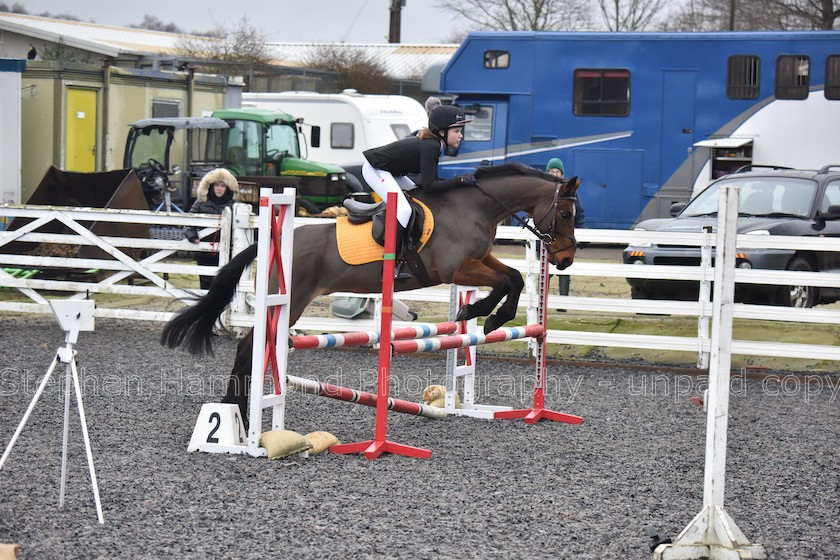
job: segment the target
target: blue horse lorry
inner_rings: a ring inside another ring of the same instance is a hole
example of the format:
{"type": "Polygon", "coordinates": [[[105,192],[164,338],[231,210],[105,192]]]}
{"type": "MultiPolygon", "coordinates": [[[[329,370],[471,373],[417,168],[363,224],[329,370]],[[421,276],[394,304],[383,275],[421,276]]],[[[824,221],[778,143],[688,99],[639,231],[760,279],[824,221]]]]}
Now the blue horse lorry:
{"type": "Polygon", "coordinates": [[[440,73],[440,91],[467,112],[474,121],[466,126],[458,155],[442,157],[440,173],[443,178],[471,172],[479,165],[516,161],[542,169],[551,157],[561,157],[568,174],[584,178],[579,190],[589,228],[629,229],[643,219],[669,216],[672,203],[684,202],[714,179],[747,165],[767,165],[816,170],[840,158],[840,31],[811,32],[639,33],[481,32],[470,33],[440,73]]]}

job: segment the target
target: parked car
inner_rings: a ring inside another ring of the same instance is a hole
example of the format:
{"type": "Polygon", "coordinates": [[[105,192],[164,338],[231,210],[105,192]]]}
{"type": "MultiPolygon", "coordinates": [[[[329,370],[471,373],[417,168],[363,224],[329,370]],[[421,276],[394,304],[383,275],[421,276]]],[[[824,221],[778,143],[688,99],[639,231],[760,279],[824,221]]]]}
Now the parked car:
{"type": "MultiPolygon", "coordinates": [[[[671,206],[671,217],[641,221],[635,230],[695,232],[707,227],[716,228],[719,189],[726,184],[739,187],[738,234],[840,237],[840,165],[828,165],[817,171],[751,166],[714,181],[688,203],[678,203],[671,206]]],[[[736,266],[743,268],[806,271],[840,272],[840,253],[831,251],[816,251],[781,249],[750,249],[737,251],[736,266]]],[[[840,299],[840,289],[805,286],[780,286],[768,284],[736,284],[735,301],[796,307],[811,307],[819,303],[830,303],[840,299]]],[[[657,244],[635,244],[623,249],[623,259],[626,264],[700,266],[700,248],[657,244]]],[[[628,278],[632,298],[671,299],[697,299],[699,282],[673,280],[628,278]]]]}

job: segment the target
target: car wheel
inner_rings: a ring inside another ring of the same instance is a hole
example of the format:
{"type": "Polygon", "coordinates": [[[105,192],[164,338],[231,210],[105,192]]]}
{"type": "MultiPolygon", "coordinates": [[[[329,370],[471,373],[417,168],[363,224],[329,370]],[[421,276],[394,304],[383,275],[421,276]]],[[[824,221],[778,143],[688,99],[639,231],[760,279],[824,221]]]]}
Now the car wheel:
{"type": "MultiPolygon", "coordinates": [[[[812,286],[794,285],[780,287],[771,299],[771,304],[780,306],[806,308],[811,308],[815,304],[816,298],[816,288],[812,286]]],[[[786,270],[799,271],[813,271],[810,263],[804,258],[800,256],[796,256],[786,265],[786,270]]]]}

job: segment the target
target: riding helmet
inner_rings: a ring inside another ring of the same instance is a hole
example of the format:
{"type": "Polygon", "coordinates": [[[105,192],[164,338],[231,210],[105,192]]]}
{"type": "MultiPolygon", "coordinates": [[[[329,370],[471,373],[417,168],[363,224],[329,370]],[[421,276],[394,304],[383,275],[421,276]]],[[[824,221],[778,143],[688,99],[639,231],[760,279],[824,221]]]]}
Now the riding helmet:
{"type": "Polygon", "coordinates": [[[460,127],[471,121],[466,119],[461,108],[453,105],[442,105],[433,109],[429,115],[429,129],[435,133],[444,132],[450,128],[456,127],[460,127]]]}

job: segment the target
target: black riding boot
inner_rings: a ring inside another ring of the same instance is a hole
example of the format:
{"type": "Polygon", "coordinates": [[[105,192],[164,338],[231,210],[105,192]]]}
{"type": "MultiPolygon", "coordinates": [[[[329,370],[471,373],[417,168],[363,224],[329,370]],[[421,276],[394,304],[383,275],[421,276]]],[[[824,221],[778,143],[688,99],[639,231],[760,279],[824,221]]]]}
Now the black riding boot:
{"type": "Polygon", "coordinates": [[[409,235],[405,228],[398,223],[397,225],[396,254],[394,277],[395,280],[409,279],[413,277],[411,273],[408,270],[405,261],[405,256],[407,252],[407,246],[409,242],[409,235]]]}

